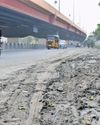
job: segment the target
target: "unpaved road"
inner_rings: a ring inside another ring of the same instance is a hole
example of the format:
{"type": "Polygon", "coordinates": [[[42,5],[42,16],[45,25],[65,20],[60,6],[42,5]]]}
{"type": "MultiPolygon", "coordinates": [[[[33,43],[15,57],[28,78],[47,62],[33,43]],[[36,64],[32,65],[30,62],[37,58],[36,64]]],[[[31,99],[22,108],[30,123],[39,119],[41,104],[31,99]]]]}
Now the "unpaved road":
{"type": "MultiPolygon", "coordinates": [[[[51,50],[49,51],[45,50],[46,52],[42,58],[42,54],[34,59],[30,56],[26,56],[27,58],[24,56],[22,60],[20,58],[19,62],[15,61],[15,66],[9,59],[9,68],[6,62],[5,71],[7,71],[4,75],[3,68],[1,68],[1,74],[3,73],[2,77],[0,77],[0,125],[100,125],[100,51],[91,49],[68,49],[66,50],[51,50]],[[12,71],[8,72],[10,70],[12,71]]],[[[1,67],[5,64],[1,63],[1,67]]],[[[2,62],[3,58],[1,61],[2,62]]]]}

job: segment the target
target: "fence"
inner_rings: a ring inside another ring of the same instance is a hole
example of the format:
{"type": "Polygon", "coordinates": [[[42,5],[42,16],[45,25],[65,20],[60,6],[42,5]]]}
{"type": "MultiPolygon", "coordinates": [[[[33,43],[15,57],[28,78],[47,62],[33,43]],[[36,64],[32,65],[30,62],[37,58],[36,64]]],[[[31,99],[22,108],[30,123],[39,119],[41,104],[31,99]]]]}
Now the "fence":
{"type": "Polygon", "coordinates": [[[10,49],[43,49],[47,47],[43,44],[32,44],[18,43],[3,43],[3,47],[2,45],[3,50],[10,49]]]}

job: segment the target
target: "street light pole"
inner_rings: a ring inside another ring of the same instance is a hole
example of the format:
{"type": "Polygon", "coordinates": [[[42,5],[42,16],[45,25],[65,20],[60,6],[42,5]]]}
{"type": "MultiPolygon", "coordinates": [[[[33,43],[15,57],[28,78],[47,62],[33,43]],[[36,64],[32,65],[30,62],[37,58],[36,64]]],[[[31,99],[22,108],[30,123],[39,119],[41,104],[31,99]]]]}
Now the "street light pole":
{"type": "Polygon", "coordinates": [[[60,2],[62,1],[59,0],[59,13],[60,11],[60,5],[61,3],[60,2]]]}
{"type": "Polygon", "coordinates": [[[55,0],[54,3],[57,4],[58,3],[57,7],[58,6],[59,13],[60,11],[60,7],[61,1],[59,0],[60,1],[55,0]]]}
{"type": "MultiPolygon", "coordinates": [[[[55,7],[56,7],[57,1],[58,0],[55,0],[54,3],[55,3],[55,7]]],[[[55,18],[56,20],[57,12],[57,11],[55,11],[55,18]]]]}
{"type": "Polygon", "coordinates": [[[75,0],[73,0],[73,22],[75,22],[75,0]]]}

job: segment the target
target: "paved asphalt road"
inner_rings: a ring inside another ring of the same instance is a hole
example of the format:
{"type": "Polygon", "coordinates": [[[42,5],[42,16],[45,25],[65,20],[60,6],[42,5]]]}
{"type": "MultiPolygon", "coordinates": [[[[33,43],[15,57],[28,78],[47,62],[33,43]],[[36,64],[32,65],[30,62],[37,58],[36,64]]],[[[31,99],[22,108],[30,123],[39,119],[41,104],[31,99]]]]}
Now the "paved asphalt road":
{"type": "Polygon", "coordinates": [[[14,71],[21,69],[26,68],[32,65],[34,65],[34,63],[39,62],[37,61],[44,59],[42,60],[49,58],[53,56],[57,56],[55,55],[57,54],[63,51],[64,50],[57,50],[51,49],[53,50],[49,50],[43,49],[45,50],[30,50],[18,51],[14,51],[2,52],[2,54],[0,58],[0,78],[2,78],[6,75],[14,71]]]}
{"type": "Polygon", "coordinates": [[[55,57],[60,54],[62,53],[66,53],[65,54],[73,52],[78,50],[78,51],[82,50],[78,48],[74,49],[76,48],[70,48],[68,49],[58,49],[60,50],[56,49],[58,50],[54,49],[48,50],[47,49],[41,50],[33,50],[17,51],[7,52],[3,52],[0,58],[0,78],[4,78],[4,76],[8,74],[13,72],[14,71],[21,69],[26,68],[30,66],[35,64],[35,63],[40,61],[38,60],[46,60],[46,59],[55,57]]]}

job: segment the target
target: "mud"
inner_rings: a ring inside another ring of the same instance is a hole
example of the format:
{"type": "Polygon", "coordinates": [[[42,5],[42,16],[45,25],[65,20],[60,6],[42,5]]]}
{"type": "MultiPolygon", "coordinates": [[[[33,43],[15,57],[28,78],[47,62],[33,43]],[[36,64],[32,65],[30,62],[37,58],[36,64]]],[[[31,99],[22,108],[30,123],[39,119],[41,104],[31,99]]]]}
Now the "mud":
{"type": "Polygon", "coordinates": [[[49,84],[46,89],[46,93],[44,93],[43,101],[44,105],[41,111],[41,115],[40,124],[43,125],[99,125],[100,123],[100,53],[96,53],[94,54],[89,54],[80,56],[74,59],[66,59],[62,62],[60,64],[56,69],[56,73],[57,71],[59,74],[59,78],[57,79],[51,80],[49,84]]]}
{"type": "Polygon", "coordinates": [[[27,69],[19,70],[13,73],[8,77],[4,79],[0,79],[0,125],[100,125],[100,51],[96,50],[91,50],[78,52],[67,55],[68,54],[61,54],[57,57],[43,61],[31,66],[27,69]]]}

